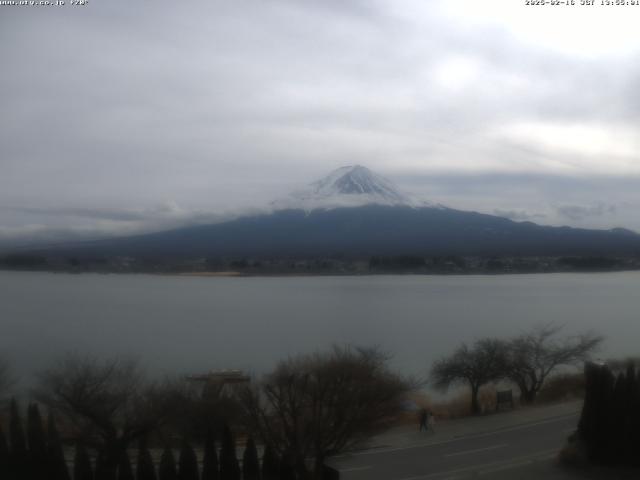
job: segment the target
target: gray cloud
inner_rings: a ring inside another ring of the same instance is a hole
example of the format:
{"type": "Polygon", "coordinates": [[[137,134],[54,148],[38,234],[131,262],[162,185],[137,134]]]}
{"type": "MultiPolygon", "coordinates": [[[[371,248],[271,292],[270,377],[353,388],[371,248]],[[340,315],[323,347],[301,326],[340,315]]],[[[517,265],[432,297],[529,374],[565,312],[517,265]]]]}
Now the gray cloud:
{"type": "Polygon", "coordinates": [[[556,208],[557,212],[562,216],[572,220],[582,220],[591,217],[599,217],[616,213],[617,209],[616,205],[607,205],[603,203],[598,203],[600,204],[590,206],[572,205],[564,205],[556,208]]]}
{"type": "Polygon", "coordinates": [[[165,230],[193,225],[218,223],[245,214],[258,212],[253,210],[220,212],[216,213],[183,209],[173,202],[168,202],[148,209],[131,210],[78,208],[42,208],[0,207],[0,214],[13,214],[18,216],[20,222],[12,225],[0,225],[0,246],[24,245],[64,241],[87,240],[165,230]]]}
{"type": "Polygon", "coordinates": [[[109,220],[125,222],[138,221],[149,217],[144,211],[120,210],[114,210],[94,208],[82,208],[78,207],[64,208],[40,208],[16,207],[14,208],[6,208],[3,210],[9,210],[13,212],[34,215],[38,215],[60,217],[70,217],[87,218],[97,220],[109,220]]]}
{"type": "Polygon", "coordinates": [[[510,210],[494,209],[493,212],[494,215],[504,217],[512,220],[519,221],[534,221],[543,219],[547,216],[545,214],[535,213],[529,213],[523,210],[510,210]]]}

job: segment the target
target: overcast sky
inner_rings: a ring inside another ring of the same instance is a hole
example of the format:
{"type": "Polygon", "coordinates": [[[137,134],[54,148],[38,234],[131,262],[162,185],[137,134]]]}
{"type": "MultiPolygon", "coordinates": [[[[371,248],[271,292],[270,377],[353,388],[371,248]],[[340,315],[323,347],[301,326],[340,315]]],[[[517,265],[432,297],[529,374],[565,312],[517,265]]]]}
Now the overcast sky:
{"type": "Polygon", "coordinates": [[[640,6],[526,6],[524,0],[485,1],[315,0],[150,2],[91,0],[84,6],[0,6],[0,239],[53,236],[69,231],[85,236],[163,228],[193,221],[208,222],[248,208],[257,208],[343,165],[360,163],[393,180],[400,188],[429,201],[542,223],[608,228],[618,226],[640,229],[640,6]]]}

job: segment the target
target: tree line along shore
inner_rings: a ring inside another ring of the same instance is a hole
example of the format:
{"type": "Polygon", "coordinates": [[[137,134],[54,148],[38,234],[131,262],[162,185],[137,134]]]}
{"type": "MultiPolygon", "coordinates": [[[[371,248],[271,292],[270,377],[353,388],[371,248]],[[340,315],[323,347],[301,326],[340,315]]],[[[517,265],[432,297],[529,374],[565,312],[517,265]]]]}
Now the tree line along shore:
{"type": "Polygon", "coordinates": [[[228,257],[194,258],[149,256],[145,257],[115,257],[42,255],[22,253],[0,255],[0,269],[26,271],[131,273],[145,273],[184,274],[207,276],[258,276],[281,275],[356,275],[379,274],[495,274],[581,272],[606,272],[640,270],[640,256],[542,256],[528,257],[496,255],[483,257],[446,255],[441,256],[401,255],[358,257],[340,255],[309,258],[287,257],[228,257]]]}

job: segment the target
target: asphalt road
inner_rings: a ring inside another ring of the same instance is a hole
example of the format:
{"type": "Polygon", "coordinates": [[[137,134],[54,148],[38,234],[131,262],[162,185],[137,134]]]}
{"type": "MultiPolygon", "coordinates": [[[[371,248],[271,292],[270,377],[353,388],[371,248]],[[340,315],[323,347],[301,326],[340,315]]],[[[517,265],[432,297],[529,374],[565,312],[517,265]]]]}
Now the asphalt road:
{"type": "Polygon", "coordinates": [[[342,480],[432,480],[462,478],[516,478],[520,480],[527,478],[541,478],[536,474],[528,476],[539,467],[550,468],[551,462],[565,442],[568,435],[576,429],[578,414],[570,414],[482,433],[466,435],[462,437],[443,441],[429,440],[429,434],[425,432],[425,443],[395,448],[382,448],[359,452],[336,458],[330,463],[340,470],[342,480]]]}

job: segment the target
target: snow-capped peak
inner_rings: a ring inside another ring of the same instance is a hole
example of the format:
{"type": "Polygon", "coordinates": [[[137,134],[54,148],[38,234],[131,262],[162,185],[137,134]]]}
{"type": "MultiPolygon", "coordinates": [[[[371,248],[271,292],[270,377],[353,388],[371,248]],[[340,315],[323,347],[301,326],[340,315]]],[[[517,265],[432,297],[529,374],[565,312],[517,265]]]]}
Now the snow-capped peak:
{"type": "Polygon", "coordinates": [[[426,206],[431,204],[418,201],[403,193],[389,180],[360,165],[340,167],[323,178],[310,184],[307,188],[293,193],[287,198],[275,201],[271,204],[275,209],[292,208],[301,209],[309,211],[320,208],[356,207],[370,204],[389,205],[426,206]]]}
{"type": "Polygon", "coordinates": [[[324,178],[311,184],[311,195],[318,197],[328,197],[338,195],[368,195],[376,197],[385,202],[392,202],[403,203],[407,200],[390,181],[372,172],[368,168],[358,165],[353,166],[347,166],[337,169],[324,178]]]}

